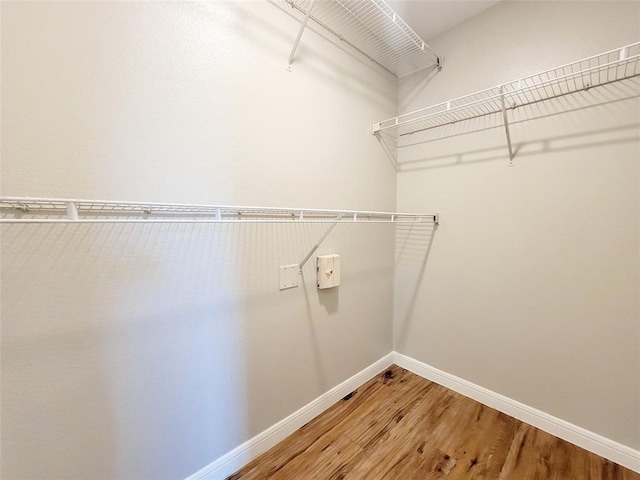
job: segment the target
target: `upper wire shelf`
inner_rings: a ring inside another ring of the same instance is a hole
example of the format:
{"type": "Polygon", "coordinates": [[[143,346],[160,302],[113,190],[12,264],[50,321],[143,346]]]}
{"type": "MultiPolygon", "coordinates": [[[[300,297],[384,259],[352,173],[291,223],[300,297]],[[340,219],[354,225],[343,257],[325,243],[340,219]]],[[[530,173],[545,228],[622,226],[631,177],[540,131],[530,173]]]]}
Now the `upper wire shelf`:
{"type": "Polygon", "coordinates": [[[438,214],[424,214],[344,210],[330,210],[206,205],[88,200],[21,197],[0,197],[0,223],[302,223],[342,223],[357,222],[386,223],[427,222],[438,223],[438,214]]]}
{"type": "Polygon", "coordinates": [[[503,101],[507,110],[510,110],[630,78],[640,75],[640,41],[626,46],[524,78],[392,118],[373,124],[373,134],[382,133],[397,134],[399,147],[409,142],[411,135],[453,123],[504,112],[503,101]]]}
{"type": "MultiPolygon", "coordinates": [[[[440,58],[402,19],[393,9],[382,0],[283,0],[288,4],[303,23],[301,33],[308,18],[345,44],[346,44],[396,77],[400,77],[428,67],[441,66],[440,58]]],[[[300,38],[300,32],[289,61],[290,63],[300,38]]]]}

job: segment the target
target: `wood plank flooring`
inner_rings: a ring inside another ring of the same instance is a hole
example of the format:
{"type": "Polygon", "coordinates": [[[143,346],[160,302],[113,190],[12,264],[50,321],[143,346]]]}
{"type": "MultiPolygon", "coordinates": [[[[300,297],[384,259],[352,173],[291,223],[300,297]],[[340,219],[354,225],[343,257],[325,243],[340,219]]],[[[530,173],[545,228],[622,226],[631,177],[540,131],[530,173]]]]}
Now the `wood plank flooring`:
{"type": "Polygon", "coordinates": [[[454,392],[393,365],[357,390],[354,395],[339,402],[232,476],[227,480],[497,480],[640,480],[640,475],[454,392]]]}

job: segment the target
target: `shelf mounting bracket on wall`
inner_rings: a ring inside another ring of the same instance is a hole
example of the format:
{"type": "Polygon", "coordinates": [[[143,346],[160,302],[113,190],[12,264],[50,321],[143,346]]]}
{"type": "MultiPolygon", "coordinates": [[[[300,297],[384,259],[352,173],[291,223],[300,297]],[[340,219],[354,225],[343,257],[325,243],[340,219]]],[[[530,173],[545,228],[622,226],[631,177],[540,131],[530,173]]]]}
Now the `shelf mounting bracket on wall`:
{"type": "Polygon", "coordinates": [[[301,25],[297,36],[289,56],[287,70],[291,72],[291,65],[293,61],[296,51],[299,45],[300,41],[309,19],[315,2],[315,0],[311,0],[311,2],[307,10],[304,18],[301,25]]]}
{"type": "Polygon", "coordinates": [[[505,105],[504,90],[504,86],[500,86],[500,98],[501,106],[506,137],[509,153],[509,158],[510,158],[508,166],[514,166],[514,154],[511,139],[510,133],[507,113],[505,105]]]}
{"type": "MultiPolygon", "coordinates": [[[[335,227],[342,218],[344,213],[340,213],[336,218],[336,222],[332,223],[325,231],[321,237],[312,248],[305,257],[298,265],[300,275],[304,266],[315,252],[320,246],[335,227]]],[[[354,213],[354,221],[358,220],[357,219],[357,215],[358,214],[354,213]]]]}

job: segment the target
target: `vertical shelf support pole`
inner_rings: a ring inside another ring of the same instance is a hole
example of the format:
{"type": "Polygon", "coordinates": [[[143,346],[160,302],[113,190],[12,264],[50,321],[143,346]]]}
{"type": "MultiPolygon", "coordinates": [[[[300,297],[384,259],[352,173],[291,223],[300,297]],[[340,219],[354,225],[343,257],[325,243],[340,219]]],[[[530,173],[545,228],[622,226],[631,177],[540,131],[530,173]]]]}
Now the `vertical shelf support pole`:
{"type": "Polygon", "coordinates": [[[298,265],[299,271],[302,274],[302,269],[307,262],[331,232],[342,218],[344,214],[340,213],[337,217],[335,222],[331,224],[305,257],[298,265]]]}
{"type": "Polygon", "coordinates": [[[296,39],[288,59],[288,65],[287,69],[291,72],[291,65],[293,61],[297,48],[300,42],[302,36],[305,29],[312,10],[314,5],[315,0],[312,0],[305,15],[304,19],[301,25],[296,39]]]}
{"type": "Polygon", "coordinates": [[[76,221],[79,219],[78,212],[77,204],[74,202],[68,202],[66,206],[66,210],[68,219],[71,220],[76,221]]]}
{"type": "Polygon", "coordinates": [[[618,60],[620,61],[624,60],[628,58],[628,53],[629,47],[627,46],[620,49],[619,56],[618,60]]]}
{"type": "Polygon", "coordinates": [[[509,166],[513,166],[514,155],[511,140],[509,127],[507,114],[505,105],[504,92],[504,88],[502,85],[500,88],[500,98],[504,124],[509,153],[509,166]]]}

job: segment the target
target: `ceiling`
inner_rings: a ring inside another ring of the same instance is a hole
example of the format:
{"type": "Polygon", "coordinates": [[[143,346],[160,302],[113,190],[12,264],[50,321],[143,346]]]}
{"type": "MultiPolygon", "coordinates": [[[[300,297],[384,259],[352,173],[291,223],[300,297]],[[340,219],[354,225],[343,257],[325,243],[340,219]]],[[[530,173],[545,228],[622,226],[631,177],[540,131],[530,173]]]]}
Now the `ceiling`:
{"type": "Polygon", "coordinates": [[[500,0],[387,0],[387,2],[418,35],[425,41],[461,23],[500,2],[500,0]]]}

